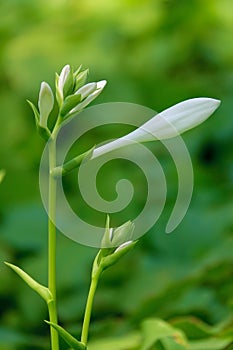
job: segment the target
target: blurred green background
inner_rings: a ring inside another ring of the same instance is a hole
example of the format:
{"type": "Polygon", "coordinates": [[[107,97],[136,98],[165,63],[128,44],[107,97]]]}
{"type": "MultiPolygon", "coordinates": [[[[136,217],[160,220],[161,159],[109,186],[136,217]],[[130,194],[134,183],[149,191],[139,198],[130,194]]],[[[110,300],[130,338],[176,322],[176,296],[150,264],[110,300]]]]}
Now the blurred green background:
{"type": "MultiPolygon", "coordinates": [[[[118,101],[138,103],[160,111],[173,104],[191,97],[205,96],[222,99],[221,108],[206,123],[184,135],[184,139],[192,156],[195,178],[194,194],[190,208],[181,225],[170,235],[165,235],[165,225],[175,201],[177,188],[174,164],[164,149],[158,144],[148,145],[159,156],[168,180],[168,195],[166,208],[161,218],[151,231],[141,239],[135,250],[104,275],[96,296],[91,329],[91,338],[121,334],[138,327],[144,317],[155,316],[168,319],[181,315],[194,315],[211,324],[224,320],[232,313],[233,301],[233,224],[232,220],[233,166],[232,148],[233,72],[233,5],[231,0],[78,0],[36,0],[1,0],[0,5],[0,123],[1,127],[0,148],[0,167],[6,169],[6,175],[0,190],[0,349],[5,350],[48,349],[48,326],[42,322],[48,317],[45,304],[20,279],[2,264],[5,260],[19,265],[41,282],[46,283],[46,216],[40,200],[38,181],[38,167],[44,143],[36,133],[33,116],[26,99],[36,103],[40,84],[43,79],[54,86],[54,72],[58,71],[67,63],[90,68],[90,82],[106,78],[109,84],[95,103],[118,101]]],[[[95,249],[78,245],[59,233],[58,238],[58,294],[60,323],[79,337],[89,278],[91,262],[96,253],[95,249]]],[[[111,198],[114,194],[115,179],[135,174],[131,167],[121,163],[109,167],[100,181],[110,192],[104,193],[111,198]]],[[[93,145],[106,137],[106,132],[102,129],[88,136],[87,142],[93,145]]],[[[138,213],[137,200],[127,212],[126,220],[138,213]]],[[[72,198],[76,198],[72,180],[68,178],[65,183],[72,198]]],[[[134,180],[136,187],[140,188],[143,177],[136,173],[134,180]]],[[[110,130],[108,136],[115,134],[110,130]]]]}

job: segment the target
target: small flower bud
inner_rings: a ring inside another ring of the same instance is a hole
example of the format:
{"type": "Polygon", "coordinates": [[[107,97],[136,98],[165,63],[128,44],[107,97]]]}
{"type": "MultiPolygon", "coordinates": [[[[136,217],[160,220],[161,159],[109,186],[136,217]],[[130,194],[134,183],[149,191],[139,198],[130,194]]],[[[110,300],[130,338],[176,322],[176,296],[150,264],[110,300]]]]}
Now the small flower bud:
{"type": "Polygon", "coordinates": [[[47,123],[48,117],[53,108],[54,104],[54,98],[53,93],[50,87],[46,82],[42,82],[41,85],[39,95],[38,106],[40,114],[39,120],[39,124],[43,127],[47,127],[47,123]]]}
{"type": "Polygon", "coordinates": [[[58,79],[58,82],[57,87],[62,98],[62,100],[64,96],[63,95],[63,89],[69,74],[71,70],[71,69],[70,65],[65,65],[62,70],[58,79]]]}
{"type": "Polygon", "coordinates": [[[109,227],[109,216],[107,216],[105,233],[104,234],[102,241],[102,248],[113,248],[118,247],[126,242],[131,241],[133,237],[133,233],[135,226],[131,221],[129,221],[118,227],[114,229],[109,227]]]}
{"type": "Polygon", "coordinates": [[[82,95],[81,96],[81,100],[83,100],[89,95],[95,91],[97,87],[97,83],[93,82],[94,83],[89,83],[85,85],[78,89],[75,93],[75,95],[78,94],[82,95]]]}
{"type": "Polygon", "coordinates": [[[104,80],[96,83],[96,87],[95,91],[91,93],[80,103],[71,111],[72,113],[76,112],[80,112],[82,110],[88,105],[96,98],[99,96],[105,86],[107,82],[108,81],[104,80]]]}

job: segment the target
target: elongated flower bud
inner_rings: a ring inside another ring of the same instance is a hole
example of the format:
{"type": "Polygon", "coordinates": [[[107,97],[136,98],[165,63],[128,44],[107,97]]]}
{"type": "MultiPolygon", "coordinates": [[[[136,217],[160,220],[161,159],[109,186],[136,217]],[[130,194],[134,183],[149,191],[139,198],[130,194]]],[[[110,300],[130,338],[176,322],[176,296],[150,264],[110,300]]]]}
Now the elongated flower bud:
{"type": "MultiPolygon", "coordinates": [[[[90,83],[92,84],[96,84],[96,86],[95,90],[91,93],[89,91],[89,95],[71,111],[72,113],[81,111],[83,109],[88,105],[96,98],[98,97],[104,88],[107,83],[107,81],[105,80],[103,80],[96,83],[90,83]]],[[[87,91],[84,90],[86,95],[87,91]]],[[[78,91],[75,93],[78,93],[79,89],[78,91]]],[[[83,89],[85,87],[84,85],[83,89]]],[[[80,91],[82,89],[81,87],[80,91]]]]}
{"type": "Polygon", "coordinates": [[[38,106],[40,114],[39,120],[39,124],[43,127],[47,127],[47,123],[48,117],[53,108],[54,104],[54,98],[53,93],[50,87],[46,82],[42,82],[41,85],[39,95],[38,106]]]}
{"type": "Polygon", "coordinates": [[[71,70],[71,69],[70,65],[65,65],[62,70],[58,79],[58,82],[57,87],[60,95],[63,100],[64,95],[63,97],[63,92],[64,86],[66,82],[68,77],[71,70]]]}
{"type": "Polygon", "coordinates": [[[93,153],[93,159],[101,155],[126,146],[134,142],[146,142],[148,141],[168,139],[179,135],[205,121],[220,105],[220,101],[215,99],[207,98],[195,98],[184,101],[173,106],[156,115],[134,131],[114,141],[95,149],[93,153]]]}
{"type": "Polygon", "coordinates": [[[89,83],[78,89],[75,93],[75,95],[76,95],[80,94],[81,96],[82,101],[84,99],[92,93],[97,89],[97,83],[93,82],[94,83],[89,83]]]}

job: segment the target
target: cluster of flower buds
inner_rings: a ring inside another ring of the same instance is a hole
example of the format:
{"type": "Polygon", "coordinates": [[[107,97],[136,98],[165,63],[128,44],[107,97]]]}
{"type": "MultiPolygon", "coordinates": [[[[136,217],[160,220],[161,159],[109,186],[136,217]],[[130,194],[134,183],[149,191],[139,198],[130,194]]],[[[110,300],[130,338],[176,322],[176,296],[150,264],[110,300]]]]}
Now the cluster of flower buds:
{"type": "Polygon", "coordinates": [[[93,277],[96,273],[100,273],[117,262],[120,258],[133,248],[137,241],[133,241],[133,234],[135,226],[131,221],[129,221],[120,226],[116,228],[110,228],[110,223],[109,216],[107,216],[106,226],[104,235],[102,240],[100,252],[97,255],[93,265],[93,273],[92,271],[93,277]]]}
{"type": "MultiPolygon", "coordinates": [[[[61,122],[84,109],[87,106],[101,93],[106,84],[105,80],[97,82],[86,83],[88,74],[88,69],[82,71],[81,65],[75,72],[70,65],[65,65],[61,71],[60,75],[56,74],[56,78],[55,82],[56,88],[56,97],[59,109],[58,121],[61,122]]],[[[42,81],[40,89],[38,103],[38,110],[32,102],[28,101],[33,110],[38,130],[42,137],[47,140],[51,136],[51,132],[48,126],[48,118],[54,107],[54,96],[51,88],[48,83],[42,81]]]]}

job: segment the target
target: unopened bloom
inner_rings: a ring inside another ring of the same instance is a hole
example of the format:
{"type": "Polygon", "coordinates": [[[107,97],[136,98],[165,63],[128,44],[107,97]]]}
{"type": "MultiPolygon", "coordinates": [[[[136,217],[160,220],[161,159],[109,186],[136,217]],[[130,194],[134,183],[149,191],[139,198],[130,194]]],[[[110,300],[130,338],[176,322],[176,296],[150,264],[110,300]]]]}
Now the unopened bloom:
{"type": "Polygon", "coordinates": [[[133,233],[135,226],[131,221],[128,221],[120,226],[114,229],[109,227],[109,217],[107,217],[106,227],[105,229],[105,233],[102,240],[102,245],[101,243],[102,248],[115,248],[127,242],[132,241],[133,237],[133,233]]]}
{"type": "Polygon", "coordinates": [[[85,84],[87,79],[88,69],[81,72],[81,65],[74,73],[70,65],[65,65],[61,71],[60,75],[56,75],[56,93],[57,99],[60,109],[60,113],[61,117],[67,118],[74,113],[79,112],[92,102],[102,91],[106,84],[105,80],[97,82],[93,82],[85,84]]]}
{"type": "Polygon", "coordinates": [[[71,71],[71,69],[70,65],[65,65],[62,70],[58,79],[57,88],[58,91],[62,100],[64,97],[64,92],[63,92],[65,84],[67,81],[69,75],[71,71]]]}
{"type": "Polygon", "coordinates": [[[122,225],[116,228],[110,228],[109,223],[109,215],[107,218],[105,232],[102,240],[101,247],[98,253],[94,262],[93,267],[92,276],[103,272],[104,270],[113,265],[117,262],[126,254],[133,248],[137,241],[133,240],[133,233],[135,226],[131,221],[129,221],[122,225]]]}
{"type": "Polygon", "coordinates": [[[94,150],[92,158],[95,158],[101,155],[123,147],[135,142],[146,142],[148,141],[168,139],[179,135],[203,122],[218,108],[220,101],[215,99],[207,98],[194,98],[179,103],[161,112],[145,123],[134,131],[118,139],[108,143],[94,150]]]}
{"type": "Polygon", "coordinates": [[[105,80],[103,80],[96,83],[90,83],[85,85],[75,93],[76,95],[81,93],[82,101],[82,102],[77,105],[76,107],[71,110],[71,113],[77,112],[82,110],[83,109],[88,105],[96,98],[98,97],[104,88],[107,83],[107,81],[105,80]]]}
{"type": "Polygon", "coordinates": [[[38,102],[39,114],[39,123],[42,127],[46,128],[47,127],[47,123],[48,117],[52,110],[54,105],[54,98],[53,93],[48,83],[42,81],[40,89],[38,102]]]}

